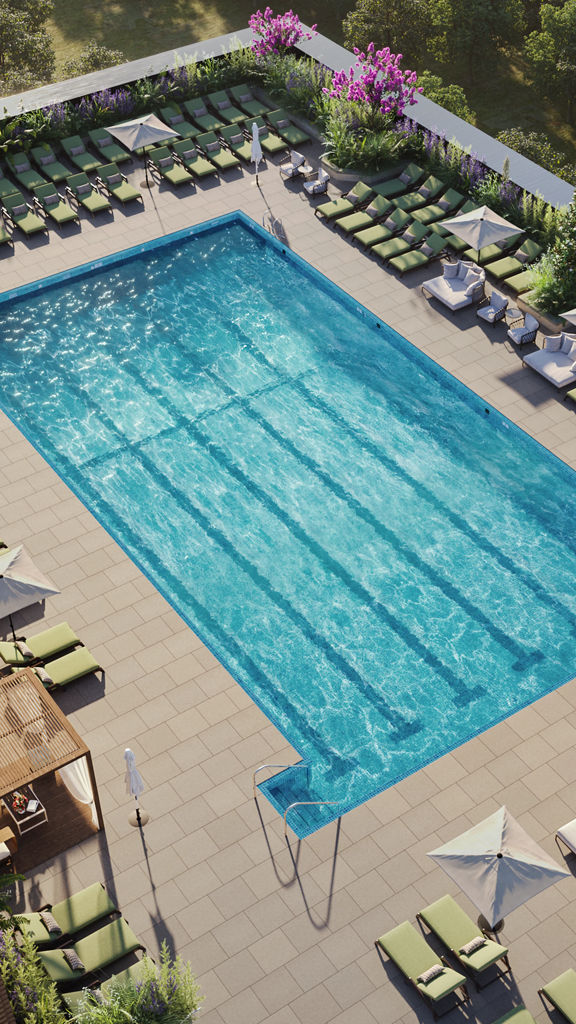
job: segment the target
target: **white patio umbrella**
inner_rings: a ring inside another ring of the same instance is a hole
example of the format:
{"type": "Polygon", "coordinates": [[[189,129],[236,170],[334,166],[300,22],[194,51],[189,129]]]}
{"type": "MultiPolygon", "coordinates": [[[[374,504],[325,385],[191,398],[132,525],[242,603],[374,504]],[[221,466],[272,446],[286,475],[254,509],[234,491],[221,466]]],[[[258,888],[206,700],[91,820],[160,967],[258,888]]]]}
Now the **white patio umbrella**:
{"type": "Polygon", "coordinates": [[[145,789],[143,780],[136,766],[135,754],[130,748],[126,748],[124,754],[124,758],[126,762],[126,767],[125,780],[127,793],[135,798],[136,808],[129,816],[129,821],[131,825],[138,827],[146,824],[149,820],[149,814],[139,806],[139,798],[145,789]]]}
{"type": "Polygon", "coordinates": [[[561,317],[568,322],[576,325],[576,308],[559,314],[561,317]]]}
{"type": "Polygon", "coordinates": [[[253,121],[252,130],[251,160],[256,166],[256,184],[259,185],[258,176],[258,172],[259,164],[263,157],[259,134],[259,129],[257,123],[253,121]]]}
{"type": "Polygon", "coordinates": [[[9,617],[13,635],[14,631],[12,616],[15,612],[44,599],[49,596],[60,593],[59,589],[36,567],[24,547],[20,545],[15,548],[0,552],[0,618],[9,617]]]}
{"type": "Polygon", "coordinates": [[[522,229],[512,224],[486,206],[482,206],[477,209],[465,214],[461,214],[441,222],[442,226],[448,228],[472,248],[477,250],[502,240],[516,233],[520,233],[522,229]]]}
{"type": "Polygon", "coordinates": [[[505,915],[527,902],[530,898],[571,873],[559,866],[550,855],[537,844],[511,815],[505,806],[498,811],[448,843],[428,854],[461,888],[483,915],[490,928],[500,927],[505,915]]]}
{"type": "MultiPolygon", "coordinates": [[[[106,130],[125,146],[128,150],[132,152],[138,149],[158,144],[181,134],[173,128],[168,126],[152,113],[132,120],[109,127],[106,130]]],[[[146,180],[144,184],[147,188],[151,187],[148,177],[146,156],[144,152],[144,164],[146,180]]]]}

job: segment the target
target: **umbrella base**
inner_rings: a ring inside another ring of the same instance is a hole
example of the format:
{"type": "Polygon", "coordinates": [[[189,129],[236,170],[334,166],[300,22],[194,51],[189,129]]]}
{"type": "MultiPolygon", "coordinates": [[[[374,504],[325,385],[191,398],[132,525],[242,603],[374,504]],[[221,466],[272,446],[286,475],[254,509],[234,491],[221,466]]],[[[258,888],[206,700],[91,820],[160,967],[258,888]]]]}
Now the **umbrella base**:
{"type": "Polygon", "coordinates": [[[131,812],[128,819],[130,825],[134,827],[140,827],[147,824],[150,819],[148,812],[141,808],[131,812]]]}
{"type": "Polygon", "coordinates": [[[139,187],[142,188],[152,189],[153,186],[154,188],[154,181],[144,180],[139,183],[139,187]]]}
{"type": "Polygon", "coordinates": [[[478,927],[483,931],[487,931],[496,934],[500,932],[504,927],[505,923],[504,919],[498,920],[492,927],[486,918],[482,913],[478,918],[478,927]]]}

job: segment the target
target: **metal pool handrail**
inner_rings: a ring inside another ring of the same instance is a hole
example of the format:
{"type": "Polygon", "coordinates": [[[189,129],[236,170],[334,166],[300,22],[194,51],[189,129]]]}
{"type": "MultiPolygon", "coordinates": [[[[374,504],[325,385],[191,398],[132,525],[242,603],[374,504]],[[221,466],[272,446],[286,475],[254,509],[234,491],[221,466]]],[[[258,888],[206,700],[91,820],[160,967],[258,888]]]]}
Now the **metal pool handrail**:
{"type": "Polygon", "coordinates": [[[287,807],[284,816],[284,834],[286,841],[288,841],[287,828],[287,814],[293,809],[301,806],[324,805],[335,805],[339,803],[339,801],[296,801],[287,807]]]}
{"type": "Polygon", "coordinates": [[[257,799],[256,780],[257,774],[262,770],[270,768],[285,769],[292,768],[309,770],[309,766],[303,763],[295,764],[268,764],[270,763],[262,765],[255,770],[253,774],[253,791],[254,799],[257,799]]]}

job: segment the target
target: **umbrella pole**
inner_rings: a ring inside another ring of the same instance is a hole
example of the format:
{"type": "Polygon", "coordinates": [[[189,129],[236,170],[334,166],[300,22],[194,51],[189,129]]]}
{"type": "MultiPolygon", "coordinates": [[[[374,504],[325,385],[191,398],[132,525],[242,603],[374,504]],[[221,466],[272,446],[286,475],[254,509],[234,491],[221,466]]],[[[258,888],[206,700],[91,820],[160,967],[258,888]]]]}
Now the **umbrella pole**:
{"type": "Polygon", "coordinates": [[[152,185],[149,180],[148,173],[148,163],[146,154],[146,150],[144,148],[143,158],[144,162],[145,176],[145,181],[140,183],[140,187],[144,187],[148,189],[152,189],[152,185]]]}
{"type": "Polygon", "coordinates": [[[128,819],[130,824],[134,827],[138,827],[140,828],[148,823],[150,815],[145,810],[140,808],[138,802],[138,797],[135,795],[135,801],[136,807],[135,811],[131,812],[128,819]]]}
{"type": "Polygon", "coordinates": [[[15,632],[12,615],[10,613],[9,617],[9,621],[10,627],[12,631],[13,641],[15,643],[17,639],[15,632]]]}

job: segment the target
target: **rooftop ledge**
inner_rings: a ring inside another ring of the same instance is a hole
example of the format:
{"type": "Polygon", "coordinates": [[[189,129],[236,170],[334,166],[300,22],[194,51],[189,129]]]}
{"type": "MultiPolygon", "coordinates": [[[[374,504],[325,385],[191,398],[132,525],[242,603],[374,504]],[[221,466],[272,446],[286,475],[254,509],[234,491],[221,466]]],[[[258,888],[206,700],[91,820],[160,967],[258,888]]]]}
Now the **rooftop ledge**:
{"type": "MultiPolygon", "coordinates": [[[[239,46],[249,46],[253,37],[252,29],[246,28],[236,32],[154,55],[79,77],[0,99],[0,105],[5,116],[12,116],[59,102],[78,99],[87,94],[108,88],[112,88],[186,64],[221,55],[239,46]]],[[[407,114],[423,127],[445,136],[467,150],[476,154],[481,161],[497,172],[501,172],[506,158],[509,162],[509,175],[512,182],[556,207],[568,205],[574,197],[574,187],[532,161],[512,150],[492,137],[419,94],[416,104],[407,110],[407,114]]],[[[297,49],[333,70],[349,70],[355,60],[353,53],[320,34],[311,39],[300,43],[297,49]]]]}

